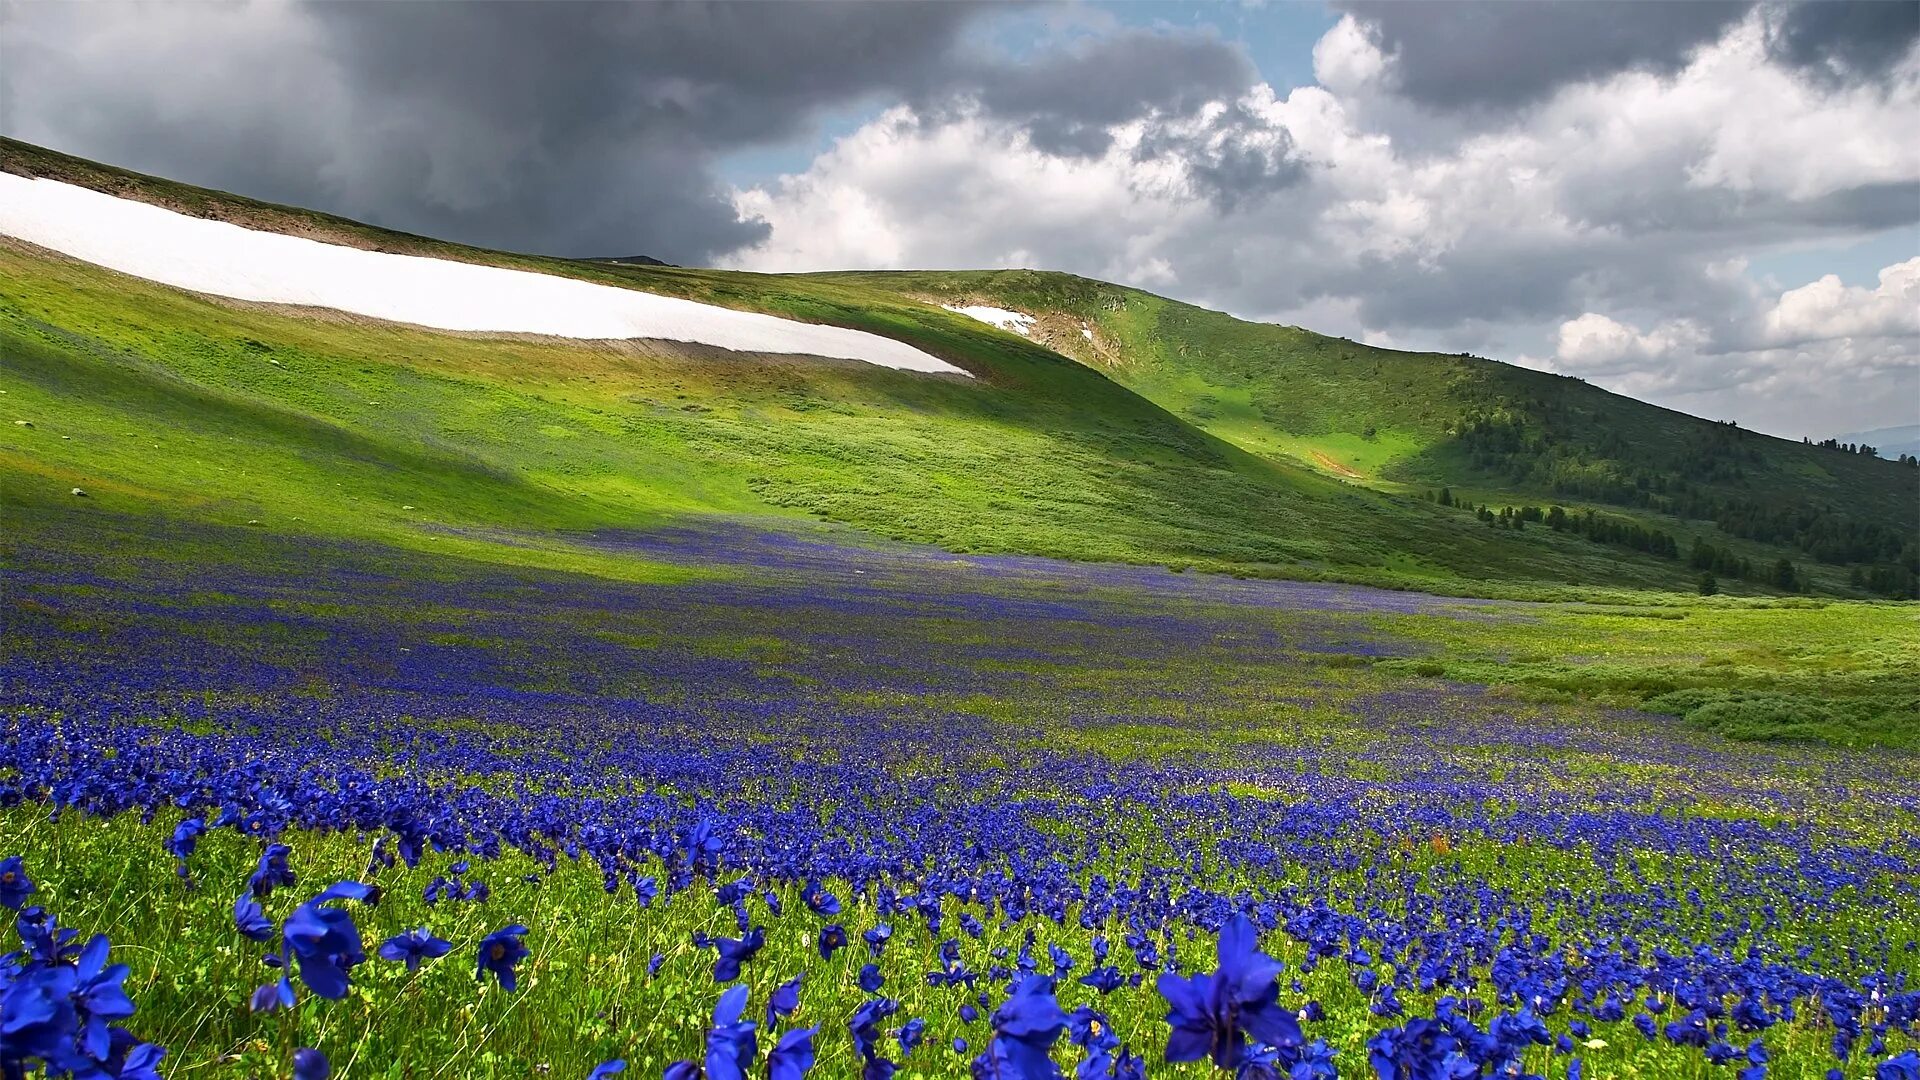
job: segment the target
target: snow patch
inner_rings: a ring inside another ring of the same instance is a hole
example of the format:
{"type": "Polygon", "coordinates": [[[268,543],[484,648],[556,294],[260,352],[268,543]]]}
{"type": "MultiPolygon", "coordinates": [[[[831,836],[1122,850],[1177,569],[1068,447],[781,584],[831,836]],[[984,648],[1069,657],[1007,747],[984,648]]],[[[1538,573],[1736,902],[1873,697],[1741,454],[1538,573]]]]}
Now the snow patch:
{"type": "Polygon", "coordinates": [[[965,306],[943,305],[946,309],[1024,336],[1029,336],[1034,320],[1033,316],[1021,312],[990,306],[965,306]]]}
{"type": "Polygon", "coordinates": [[[239,300],[324,307],[375,318],[445,330],[524,333],[583,339],[657,339],[698,343],[737,351],[808,355],[855,360],[900,370],[967,375],[965,371],[906,343],[862,331],[813,324],[533,272],[350,248],[183,215],[163,208],[47,179],[29,179],[0,171],[0,233],[82,260],[166,285],[239,300]]]}

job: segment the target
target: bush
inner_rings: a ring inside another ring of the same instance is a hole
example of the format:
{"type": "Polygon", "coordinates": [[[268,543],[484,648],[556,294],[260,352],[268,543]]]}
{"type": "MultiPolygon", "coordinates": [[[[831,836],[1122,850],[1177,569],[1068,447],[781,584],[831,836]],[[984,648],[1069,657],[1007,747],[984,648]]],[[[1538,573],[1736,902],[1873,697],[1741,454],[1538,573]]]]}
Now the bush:
{"type": "Polygon", "coordinates": [[[1740,741],[1809,742],[1815,741],[1848,744],[1867,741],[1910,746],[1920,737],[1920,726],[1903,723],[1901,718],[1916,716],[1917,701],[1900,699],[1897,695],[1840,699],[1820,698],[1787,693],[1714,689],[1684,689],[1648,697],[1641,706],[1649,711],[1682,717],[1689,726],[1740,741]]]}

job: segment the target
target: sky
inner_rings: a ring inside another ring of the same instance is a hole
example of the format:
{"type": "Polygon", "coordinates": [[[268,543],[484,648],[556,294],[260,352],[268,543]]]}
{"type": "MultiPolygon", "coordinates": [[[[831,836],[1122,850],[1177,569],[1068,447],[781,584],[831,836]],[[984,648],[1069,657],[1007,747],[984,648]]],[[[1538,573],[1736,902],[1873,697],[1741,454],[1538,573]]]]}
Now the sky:
{"type": "Polygon", "coordinates": [[[0,133],[182,180],[470,243],[563,255],[651,255],[678,263],[759,269],[1038,267],[1121,282],[1236,314],[1402,348],[1471,353],[1567,374],[1669,407],[1794,438],[1920,423],[1920,5],[1905,2],[1247,3],[329,4],[0,2],[0,133]]]}

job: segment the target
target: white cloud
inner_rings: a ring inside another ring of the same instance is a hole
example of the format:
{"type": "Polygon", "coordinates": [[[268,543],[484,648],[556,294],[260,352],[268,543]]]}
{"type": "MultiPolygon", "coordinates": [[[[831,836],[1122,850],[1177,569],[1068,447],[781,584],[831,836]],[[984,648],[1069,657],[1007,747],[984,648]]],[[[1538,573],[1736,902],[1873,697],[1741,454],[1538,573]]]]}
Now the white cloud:
{"type": "Polygon", "coordinates": [[[1881,270],[1878,288],[1848,287],[1835,275],[1827,275],[1813,283],[1783,293],[1773,308],[1765,313],[1762,322],[1764,340],[1776,345],[1788,346],[1850,338],[1920,337],[1920,256],[1881,270]]]}
{"type": "Polygon", "coordinates": [[[1337,92],[1350,93],[1361,91],[1376,83],[1385,70],[1388,61],[1377,45],[1353,15],[1347,14],[1315,44],[1312,55],[1315,78],[1321,85],[1337,92]]]}
{"type": "Polygon", "coordinates": [[[1529,365],[1594,379],[1621,392],[1664,400],[1716,417],[1737,417],[1750,424],[1782,433],[1818,435],[1840,430],[1833,421],[1867,406],[1883,406],[1891,417],[1920,405],[1920,261],[1919,257],[1882,269],[1877,288],[1846,286],[1833,274],[1767,301],[1756,289],[1749,307],[1714,331],[1688,320],[1668,320],[1646,331],[1599,313],[1587,312],[1558,326],[1553,355],[1545,359],[1522,358],[1529,365]]]}
{"type": "MultiPolygon", "coordinates": [[[[938,121],[897,109],[841,140],[803,172],[735,194],[739,212],[772,225],[768,241],[732,257],[744,268],[1043,266],[1149,287],[1201,304],[1409,347],[1474,351],[1589,375],[1615,389],[1706,408],[1753,404],[1747,387],[1791,371],[1845,385],[1915,361],[1910,319],[1912,270],[1898,270],[1875,291],[1820,281],[1767,304],[1743,260],[1789,246],[1836,242],[1913,220],[1920,148],[1907,134],[1920,110],[1920,62],[1912,58],[1872,85],[1823,84],[1779,66],[1766,54],[1763,15],[1756,12],[1666,76],[1630,71],[1563,87],[1535,105],[1470,121],[1431,113],[1391,92],[1393,64],[1349,15],[1315,46],[1317,84],[1281,94],[1263,84],[1185,116],[1155,115],[1110,129],[1114,142],[1099,156],[1065,157],[1037,151],[1017,126],[973,113],[938,121]],[[1209,185],[1236,180],[1220,163],[1254,163],[1255,179],[1238,199],[1209,199],[1209,185]]],[[[1915,402],[1836,389],[1813,430],[1912,421],[1915,402]]]]}
{"type": "Polygon", "coordinates": [[[1589,312],[1562,323],[1558,330],[1555,360],[1560,371],[1581,375],[1630,372],[1679,357],[1696,353],[1706,341],[1706,334],[1696,325],[1681,319],[1667,322],[1646,333],[1601,314],[1589,312]]]}

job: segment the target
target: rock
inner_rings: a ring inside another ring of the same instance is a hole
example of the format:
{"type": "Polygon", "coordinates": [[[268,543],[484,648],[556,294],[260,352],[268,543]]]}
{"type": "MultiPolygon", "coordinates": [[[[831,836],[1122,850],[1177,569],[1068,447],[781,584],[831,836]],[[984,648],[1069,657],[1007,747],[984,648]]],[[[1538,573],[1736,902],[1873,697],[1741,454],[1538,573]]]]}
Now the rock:
{"type": "Polygon", "coordinates": [[[71,496],[84,498],[89,497],[87,492],[83,488],[76,487],[71,490],[71,496]]]}
{"type": "Polygon", "coordinates": [[[31,421],[22,419],[15,421],[16,425],[29,428],[33,427],[34,425],[31,421]]]}
{"type": "Polygon", "coordinates": [[[249,519],[245,524],[249,526],[261,526],[265,523],[259,519],[249,519]]]}
{"type": "Polygon", "coordinates": [[[407,504],[409,505],[403,505],[401,509],[409,511],[416,509],[413,505],[407,504]]]}
{"type": "Polygon", "coordinates": [[[280,360],[272,358],[269,358],[268,363],[274,366],[285,367],[280,360]]]}

